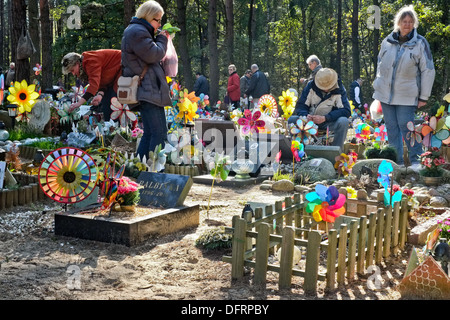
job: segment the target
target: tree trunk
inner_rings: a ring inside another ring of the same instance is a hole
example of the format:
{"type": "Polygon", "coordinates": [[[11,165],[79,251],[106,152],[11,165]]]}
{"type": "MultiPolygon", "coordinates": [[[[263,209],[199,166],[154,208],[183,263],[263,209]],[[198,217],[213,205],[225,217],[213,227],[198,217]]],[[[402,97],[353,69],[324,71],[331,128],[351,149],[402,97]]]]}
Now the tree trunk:
{"type": "Polygon", "coordinates": [[[39,7],[37,1],[29,1],[28,15],[29,17],[29,30],[30,36],[35,47],[36,51],[30,58],[30,64],[31,66],[30,71],[31,79],[39,79],[39,77],[35,76],[34,71],[31,69],[37,64],[41,64],[41,48],[39,28],[39,7]]]}
{"type": "MultiPolygon", "coordinates": [[[[5,8],[4,4],[4,0],[1,0],[0,7],[0,66],[2,66],[6,65],[5,60],[4,50],[5,42],[4,43],[5,35],[5,23],[4,16],[5,12],[4,8],[5,8]]],[[[5,71],[4,69],[3,73],[5,71]]]]}
{"type": "MultiPolygon", "coordinates": [[[[373,59],[374,70],[374,74],[372,79],[374,79],[376,75],[377,66],[378,60],[379,44],[380,38],[380,29],[379,29],[375,27],[373,35],[374,35],[373,40],[373,55],[372,59],[373,59]]],[[[379,6],[379,2],[378,0],[374,0],[373,3],[375,6],[379,6]]]]}
{"type": "Polygon", "coordinates": [[[336,70],[338,74],[341,74],[341,68],[342,48],[342,0],[338,0],[337,27],[336,34],[337,32],[337,36],[336,57],[336,70]]]}
{"type": "Polygon", "coordinates": [[[218,50],[217,27],[217,0],[209,0],[208,11],[209,12],[208,19],[208,38],[210,57],[210,73],[209,77],[210,81],[210,99],[211,105],[215,105],[219,98],[219,80],[220,76],[219,69],[219,55],[218,50]]]}
{"type": "Polygon", "coordinates": [[[360,62],[359,58],[360,58],[358,30],[359,26],[358,14],[359,8],[359,0],[353,0],[352,24],[352,51],[353,69],[352,80],[354,80],[360,77],[360,62]]]}
{"type": "Polygon", "coordinates": [[[194,84],[192,72],[191,60],[189,55],[188,46],[186,19],[186,5],[185,0],[177,0],[177,22],[178,26],[181,30],[174,39],[178,39],[178,46],[175,47],[179,56],[182,68],[180,68],[182,72],[184,86],[190,91],[192,91],[194,84]]]}
{"type": "Polygon", "coordinates": [[[50,88],[52,88],[53,82],[53,70],[52,47],[53,38],[52,35],[52,30],[50,22],[49,9],[49,4],[48,0],[40,0],[41,31],[42,47],[42,55],[43,59],[42,64],[42,79],[41,86],[43,90],[50,88]]]}
{"type": "Polygon", "coordinates": [[[16,52],[19,39],[23,30],[26,30],[27,24],[26,13],[27,15],[27,8],[25,0],[12,0],[12,20],[11,27],[12,25],[11,34],[11,54],[12,60],[10,61],[15,61],[16,66],[15,69],[15,77],[16,81],[26,80],[29,84],[30,80],[30,66],[29,59],[25,59],[17,60],[16,57],[17,56],[16,52]]]}
{"type": "Polygon", "coordinates": [[[132,18],[135,14],[136,9],[135,8],[135,0],[124,0],[124,23],[124,28],[126,28],[129,24],[132,18]]]}
{"type": "Polygon", "coordinates": [[[234,63],[234,21],[233,4],[233,0],[226,0],[225,2],[226,24],[226,31],[225,40],[227,51],[227,57],[229,65],[234,63]]]}
{"type": "Polygon", "coordinates": [[[254,15],[254,0],[250,0],[249,16],[248,27],[248,59],[247,57],[248,63],[247,61],[249,68],[253,63],[253,58],[252,54],[253,46],[253,33],[254,27],[253,29],[254,15]]]}

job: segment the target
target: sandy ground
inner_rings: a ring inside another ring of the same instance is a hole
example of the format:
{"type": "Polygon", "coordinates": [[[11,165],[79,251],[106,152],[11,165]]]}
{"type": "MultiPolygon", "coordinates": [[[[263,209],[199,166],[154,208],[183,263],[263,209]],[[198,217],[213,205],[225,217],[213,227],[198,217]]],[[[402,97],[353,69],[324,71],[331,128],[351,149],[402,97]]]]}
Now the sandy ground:
{"type": "Polygon", "coordinates": [[[194,184],[184,204],[200,204],[200,225],[196,228],[150,240],[140,245],[133,247],[55,236],[53,230],[53,212],[62,209],[52,202],[38,203],[29,208],[17,208],[11,212],[0,213],[0,281],[0,300],[195,300],[358,300],[399,300],[401,296],[395,287],[403,277],[409,255],[408,248],[397,257],[393,257],[380,266],[381,288],[376,290],[368,289],[367,278],[376,273],[359,278],[332,292],[324,292],[325,283],[320,281],[317,295],[305,295],[302,287],[303,279],[295,276],[290,290],[278,290],[278,273],[269,272],[266,289],[252,285],[253,273],[249,270],[242,281],[231,282],[231,265],[222,261],[223,255],[231,255],[231,249],[208,250],[195,247],[195,240],[205,231],[218,225],[231,226],[232,215],[240,215],[246,201],[273,203],[284,198],[286,194],[259,190],[259,185],[234,189],[214,186],[208,218],[207,207],[211,186],[194,184]]]}

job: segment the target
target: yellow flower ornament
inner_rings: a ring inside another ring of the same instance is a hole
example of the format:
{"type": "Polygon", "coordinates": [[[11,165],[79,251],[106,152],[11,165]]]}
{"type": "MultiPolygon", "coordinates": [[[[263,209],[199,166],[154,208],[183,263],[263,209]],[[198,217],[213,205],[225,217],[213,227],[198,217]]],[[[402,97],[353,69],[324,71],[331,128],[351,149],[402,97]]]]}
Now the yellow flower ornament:
{"type": "Polygon", "coordinates": [[[13,104],[18,105],[19,109],[19,113],[31,112],[32,108],[36,102],[36,99],[40,96],[35,90],[35,84],[28,85],[25,79],[20,83],[16,81],[13,86],[9,87],[10,96],[8,94],[7,100],[13,104]]]}

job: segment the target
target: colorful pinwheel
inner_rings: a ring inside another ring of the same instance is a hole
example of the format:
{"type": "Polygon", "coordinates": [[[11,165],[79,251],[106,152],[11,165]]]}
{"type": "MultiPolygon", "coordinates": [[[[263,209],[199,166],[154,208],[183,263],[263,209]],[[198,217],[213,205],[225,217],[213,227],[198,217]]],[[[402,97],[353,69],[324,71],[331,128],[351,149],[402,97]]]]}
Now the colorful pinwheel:
{"type": "Polygon", "coordinates": [[[36,76],[38,76],[42,71],[42,66],[40,64],[36,64],[36,65],[37,66],[33,67],[33,71],[34,71],[36,76]]]}
{"type": "Polygon", "coordinates": [[[356,160],[355,159],[352,155],[348,155],[344,153],[342,153],[342,154],[336,157],[335,158],[335,163],[334,168],[338,170],[338,175],[340,176],[341,175],[346,176],[352,172],[352,168],[354,165],[356,160]]]}
{"type": "Polygon", "coordinates": [[[111,108],[113,112],[112,112],[110,117],[114,120],[118,120],[122,128],[123,127],[127,127],[128,120],[132,122],[137,120],[136,114],[133,112],[129,110],[129,106],[126,104],[122,105],[115,96],[111,100],[111,108]]]}
{"type": "MultiPolygon", "coordinates": [[[[298,136],[296,139],[292,140],[291,146],[291,150],[295,159],[297,162],[301,161],[301,158],[305,155],[304,146],[301,142],[300,138],[298,136]]],[[[281,152],[280,155],[281,157],[281,152]]]]}
{"type": "Polygon", "coordinates": [[[252,111],[248,109],[247,108],[244,112],[244,116],[243,117],[238,119],[238,123],[241,127],[242,125],[241,131],[244,136],[251,134],[260,132],[260,128],[264,128],[265,124],[264,120],[260,120],[261,115],[261,111],[257,110],[252,115],[252,111]]]}
{"type": "Polygon", "coordinates": [[[4,97],[4,76],[2,72],[0,75],[0,105],[3,101],[4,97]]]}
{"type": "Polygon", "coordinates": [[[302,143],[307,145],[313,142],[314,140],[313,136],[317,135],[318,131],[318,127],[313,121],[309,121],[304,117],[299,117],[299,118],[295,124],[291,129],[291,133],[300,137],[302,143]]]}
{"type": "Polygon", "coordinates": [[[383,142],[388,140],[387,131],[386,126],[384,125],[380,125],[382,126],[377,127],[374,132],[374,135],[376,139],[376,141],[381,141],[383,142]]]}
{"type": "Polygon", "coordinates": [[[442,141],[447,139],[450,135],[449,129],[444,128],[446,120],[442,118],[438,120],[434,115],[430,119],[428,124],[424,124],[422,128],[423,141],[423,145],[427,147],[435,147],[440,148],[442,144],[442,141]]]}
{"type": "Polygon", "coordinates": [[[278,112],[276,99],[271,95],[270,94],[266,94],[262,96],[261,96],[258,103],[258,108],[263,114],[276,118],[278,117],[278,112]]]}
{"type": "Polygon", "coordinates": [[[337,217],[345,213],[345,209],[343,206],[345,203],[346,199],[345,195],[339,193],[336,187],[334,186],[327,187],[321,184],[317,184],[315,188],[315,192],[308,193],[305,197],[308,202],[306,208],[306,212],[310,213],[313,217],[316,222],[323,221],[333,223],[337,217]]]}
{"type": "Polygon", "coordinates": [[[378,173],[377,182],[379,182],[385,189],[389,188],[391,183],[390,174],[393,170],[392,164],[385,160],[383,160],[380,164],[378,169],[378,173]]]}
{"type": "Polygon", "coordinates": [[[53,200],[62,203],[75,203],[81,201],[90,195],[94,189],[97,183],[99,177],[99,173],[95,162],[91,156],[83,151],[75,148],[65,147],[53,151],[43,160],[39,169],[39,184],[44,193],[53,200]]]}
{"type": "Polygon", "coordinates": [[[417,143],[422,143],[422,139],[423,140],[421,132],[422,132],[422,125],[418,125],[416,126],[415,127],[414,122],[410,121],[407,123],[407,127],[409,131],[406,135],[406,139],[410,141],[410,146],[413,147],[417,141],[417,143]]]}
{"type": "Polygon", "coordinates": [[[368,140],[371,133],[371,126],[364,122],[360,123],[359,123],[355,129],[355,134],[356,138],[366,140],[367,138],[368,140]]]}
{"type": "Polygon", "coordinates": [[[196,102],[193,102],[188,98],[187,97],[183,99],[177,104],[179,108],[179,112],[176,117],[185,122],[183,123],[185,124],[189,122],[193,122],[194,120],[200,116],[197,114],[198,106],[196,102]]]}

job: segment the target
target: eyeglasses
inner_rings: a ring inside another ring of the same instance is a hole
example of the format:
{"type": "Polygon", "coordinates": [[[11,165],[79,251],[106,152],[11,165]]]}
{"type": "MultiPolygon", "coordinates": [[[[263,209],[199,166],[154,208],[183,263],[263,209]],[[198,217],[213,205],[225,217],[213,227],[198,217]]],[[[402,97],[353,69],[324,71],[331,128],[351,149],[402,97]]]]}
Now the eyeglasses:
{"type": "Polygon", "coordinates": [[[157,22],[159,24],[161,24],[161,19],[154,19],[156,18],[152,19],[157,22]]]}

